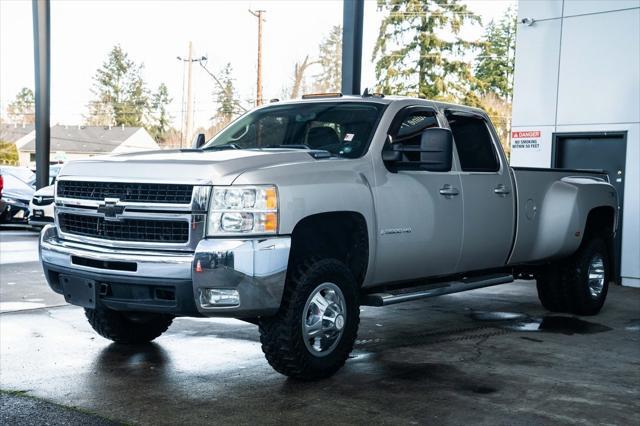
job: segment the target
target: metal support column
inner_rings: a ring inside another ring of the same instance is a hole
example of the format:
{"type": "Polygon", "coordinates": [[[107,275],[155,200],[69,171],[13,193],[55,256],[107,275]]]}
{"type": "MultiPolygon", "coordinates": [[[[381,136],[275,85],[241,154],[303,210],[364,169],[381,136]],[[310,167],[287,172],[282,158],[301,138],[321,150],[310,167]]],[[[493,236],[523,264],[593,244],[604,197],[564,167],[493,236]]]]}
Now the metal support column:
{"type": "Polygon", "coordinates": [[[362,48],[363,28],[364,0],[343,0],[343,29],[342,52],[342,94],[360,95],[361,90],[360,86],[361,82],[362,48]]]}
{"type": "Polygon", "coordinates": [[[50,140],[50,4],[49,0],[32,0],[34,45],[35,91],[35,125],[36,145],[35,149],[36,163],[36,188],[41,188],[49,184],[50,140]]]}

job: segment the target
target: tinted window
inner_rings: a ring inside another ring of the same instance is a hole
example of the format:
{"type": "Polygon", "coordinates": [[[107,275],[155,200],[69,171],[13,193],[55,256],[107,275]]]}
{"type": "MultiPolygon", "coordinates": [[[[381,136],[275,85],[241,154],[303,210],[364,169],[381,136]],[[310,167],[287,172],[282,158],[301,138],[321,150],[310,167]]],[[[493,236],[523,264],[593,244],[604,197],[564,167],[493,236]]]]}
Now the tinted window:
{"type": "Polygon", "coordinates": [[[465,116],[449,115],[448,118],[459,157],[461,165],[462,171],[495,172],[499,170],[499,165],[493,145],[492,139],[486,124],[483,119],[465,116]]]}

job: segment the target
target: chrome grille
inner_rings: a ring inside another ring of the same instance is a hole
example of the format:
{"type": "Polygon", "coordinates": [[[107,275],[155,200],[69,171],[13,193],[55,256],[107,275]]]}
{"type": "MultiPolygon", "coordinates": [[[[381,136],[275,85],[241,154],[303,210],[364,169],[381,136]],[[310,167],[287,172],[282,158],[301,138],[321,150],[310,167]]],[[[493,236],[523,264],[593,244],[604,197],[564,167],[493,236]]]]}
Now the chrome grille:
{"type": "Polygon", "coordinates": [[[63,233],[116,241],[154,242],[161,243],[187,243],[189,239],[189,233],[190,223],[186,221],[139,219],[120,219],[116,221],[106,219],[100,216],[85,215],[70,213],[58,213],[58,225],[63,233]]]}
{"type": "Polygon", "coordinates": [[[106,198],[117,198],[121,201],[126,202],[153,203],[180,204],[189,204],[191,202],[194,185],[177,184],[137,183],[113,182],[101,182],[62,180],[57,183],[57,196],[61,198],[102,201],[106,198]]]}

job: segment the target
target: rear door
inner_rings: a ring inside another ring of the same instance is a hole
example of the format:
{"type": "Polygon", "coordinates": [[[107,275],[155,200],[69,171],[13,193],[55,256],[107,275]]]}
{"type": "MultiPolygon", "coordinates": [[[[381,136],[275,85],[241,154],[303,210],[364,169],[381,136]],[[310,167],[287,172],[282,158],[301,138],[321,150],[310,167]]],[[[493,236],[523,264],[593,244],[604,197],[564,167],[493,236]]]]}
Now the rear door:
{"type": "Polygon", "coordinates": [[[498,140],[485,117],[465,112],[447,111],[447,118],[452,131],[461,169],[460,174],[464,207],[463,218],[463,241],[460,261],[457,269],[462,272],[500,267],[505,264],[512,246],[514,231],[514,196],[510,171],[497,145],[498,140]]]}

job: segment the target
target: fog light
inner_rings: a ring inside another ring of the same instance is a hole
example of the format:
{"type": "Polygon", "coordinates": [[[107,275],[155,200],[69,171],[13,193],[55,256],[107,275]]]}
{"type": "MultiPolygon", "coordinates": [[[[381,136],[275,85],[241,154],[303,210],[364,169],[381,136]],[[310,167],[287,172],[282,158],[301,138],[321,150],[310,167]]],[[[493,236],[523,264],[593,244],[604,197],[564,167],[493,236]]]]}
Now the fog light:
{"type": "Polygon", "coordinates": [[[214,289],[207,288],[201,289],[200,298],[201,306],[206,307],[238,306],[240,303],[240,297],[238,291],[234,289],[214,289]]]}

